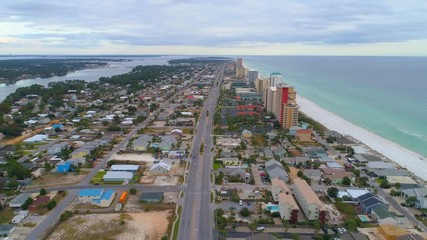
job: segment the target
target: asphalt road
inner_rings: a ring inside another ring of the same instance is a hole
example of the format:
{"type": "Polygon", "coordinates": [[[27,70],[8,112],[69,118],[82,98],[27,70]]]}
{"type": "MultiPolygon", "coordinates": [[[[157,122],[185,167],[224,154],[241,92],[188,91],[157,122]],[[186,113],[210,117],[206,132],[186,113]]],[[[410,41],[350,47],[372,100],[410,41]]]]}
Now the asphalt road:
{"type": "MultiPolygon", "coordinates": [[[[148,125],[151,120],[152,116],[156,116],[163,108],[166,105],[171,101],[169,100],[175,99],[177,95],[182,94],[182,89],[170,97],[166,102],[160,103],[158,109],[154,111],[152,115],[126,135],[124,139],[108,154],[87,174],[80,183],[74,186],[69,186],[70,188],[75,189],[79,189],[83,188],[92,187],[89,183],[99,170],[105,167],[107,163],[111,156],[115,154],[123,148],[126,147],[129,141],[140,129],[144,128],[148,125]]],[[[59,219],[60,214],[70,205],[73,200],[77,197],[78,191],[74,190],[70,190],[67,195],[47,216],[44,221],[40,223],[27,235],[26,240],[32,240],[39,239],[46,231],[56,223],[59,219]]],[[[129,188],[134,187],[138,189],[139,185],[111,185],[111,188],[119,187],[124,186],[123,188],[129,188]]],[[[205,68],[195,77],[195,81],[198,81],[209,68],[205,68]]],[[[58,190],[66,190],[68,186],[63,187],[58,187],[57,191],[58,190]]],[[[152,191],[160,190],[164,188],[160,187],[158,188],[153,188],[152,191]]],[[[140,186],[140,188],[146,190],[150,187],[140,186]]],[[[171,190],[164,190],[167,191],[173,191],[172,187],[171,190]]],[[[98,187],[102,186],[94,186],[94,188],[98,187]]]]}
{"type": "Polygon", "coordinates": [[[214,239],[213,235],[214,229],[213,209],[210,198],[211,186],[210,180],[212,167],[212,154],[213,142],[211,137],[211,133],[213,126],[213,117],[215,114],[215,109],[219,94],[221,82],[223,78],[225,68],[225,64],[216,74],[216,78],[210,93],[206,101],[198,123],[196,134],[193,141],[193,147],[191,153],[190,167],[186,185],[184,191],[184,202],[180,220],[178,239],[182,240],[199,239],[214,239]],[[201,153],[201,145],[203,148],[203,153],[201,153]],[[210,113],[207,115],[207,110],[210,113]]]}

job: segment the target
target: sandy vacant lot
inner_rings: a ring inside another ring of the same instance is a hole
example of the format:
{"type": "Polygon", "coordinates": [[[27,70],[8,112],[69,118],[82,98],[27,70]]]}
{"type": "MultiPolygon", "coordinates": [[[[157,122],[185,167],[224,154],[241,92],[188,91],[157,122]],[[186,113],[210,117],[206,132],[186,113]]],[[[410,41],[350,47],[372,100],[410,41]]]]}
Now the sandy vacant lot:
{"type": "Polygon", "coordinates": [[[50,186],[50,187],[58,185],[70,185],[81,181],[86,175],[85,173],[79,174],[70,173],[66,174],[47,174],[40,177],[32,181],[30,187],[35,187],[46,186],[44,187],[50,186]]]}
{"type": "Polygon", "coordinates": [[[118,239],[123,240],[135,240],[160,239],[166,232],[168,224],[168,216],[170,215],[170,211],[158,211],[156,212],[128,213],[124,214],[97,214],[79,215],[75,216],[58,226],[48,239],[53,240],[71,239],[76,240],[95,240],[99,239],[108,240],[118,239]]]}
{"type": "Polygon", "coordinates": [[[125,154],[114,154],[111,158],[110,160],[129,161],[150,162],[154,162],[155,161],[154,157],[150,154],[137,154],[127,153],[125,154]]]}

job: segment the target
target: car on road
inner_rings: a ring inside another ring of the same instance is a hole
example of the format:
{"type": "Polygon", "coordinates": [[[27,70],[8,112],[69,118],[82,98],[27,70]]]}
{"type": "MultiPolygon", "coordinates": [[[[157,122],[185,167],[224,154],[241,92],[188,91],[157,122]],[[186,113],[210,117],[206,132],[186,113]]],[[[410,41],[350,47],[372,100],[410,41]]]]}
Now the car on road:
{"type": "Polygon", "coordinates": [[[261,226],[262,227],[258,227],[257,226],[256,231],[264,231],[265,229],[265,227],[261,226]]]}
{"type": "Polygon", "coordinates": [[[242,206],[243,205],[243,201],[241,200],[239,200],[239,205],[242,206]]]}

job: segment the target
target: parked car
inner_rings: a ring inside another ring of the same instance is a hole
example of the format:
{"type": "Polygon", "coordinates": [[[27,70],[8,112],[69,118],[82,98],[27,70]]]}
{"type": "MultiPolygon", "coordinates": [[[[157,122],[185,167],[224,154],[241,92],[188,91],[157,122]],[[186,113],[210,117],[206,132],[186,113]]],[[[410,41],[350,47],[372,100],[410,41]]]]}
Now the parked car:
{"type": "Polygon", "coordinates": [[[239,200],[239,205],[242,206],[243,202],[242,200],[239,200]]]}

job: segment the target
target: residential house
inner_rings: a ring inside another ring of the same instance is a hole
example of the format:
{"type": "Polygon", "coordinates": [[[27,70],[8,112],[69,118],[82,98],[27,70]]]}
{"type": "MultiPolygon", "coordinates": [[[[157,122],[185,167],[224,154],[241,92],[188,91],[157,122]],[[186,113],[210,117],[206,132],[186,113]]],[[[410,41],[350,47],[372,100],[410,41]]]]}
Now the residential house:
{"type": "Polygon", "coordinates": [[[9,207],[14,208],[19,208],[24,204],[27,199],[31,197],[31,194],[29,193],[21,193],[9,202],[9,207]]]}
{"type": "Polygon", "coordinates": [[[138,137],[138,138],[133,141],[133,150],[136,151],[146,151],[149,145],[150,145],[150,141],[151,141],[153,137],[149,135],[145,134],[143,134],[138,137]]]}
{"type": "Polygon", "coordinates": [[[406,199],[407,199],[411,197],[416,198],[415,205],[416,208],[421,209],[426,209],[427,207],[427,188],[423,187],[417,187],[419,188],[414,188],[402,190],[402,197],[406,199]]]}
{"type": "Polygon", "coordinates": [[[310,129],[299,129],[295,131],[296,133],[296,135],[295,135],[299,141],[309,142],[313,141],[312,134],[312,130],[310,129]]]}
{"type": "Polygon", "coordinates": [[[69,147],[69,143],[67,142],[60,142],[62,143],[58,143],[51,146],[47,149],[47,154],[50,155],[55,155],[59,153],[64,149],[68,148],[69,147]]]}
{"type": "Polygon", "coordinates": [[[46,196],[40,195],[30,204],[28,208],[30,212],[34,212],[41,209],[45,207],[46,205],[50,200],[51,199],[50,196],[46,196]]]}
{"type": "Polygon", "coordinates": [[[172,167],[163,161],[161,161],[155,164],[150,168],[150,172],[153,174],[168,174],[170,172],[171,168],[172,167]]]}
{"type": "Polygon", "coordinates": [[[109,207],[114,199],[115,195],[115,191],[111,189],[81,189],[78,195],[78,202],[82,204],[92,204],[101,207],[109,207]]]}
{"type": "Polygon", "coordinates": [[[384,204],[384,202],[380,200],[371,193],[367,193],[363,195],[362,195],[357,198],[357,201],[361,210],[369,214],[371,213],[373,207],[380,206],[385,208],[386,210],[387,208],[386,204],[384,204]]]}
{"type": "Polygon", "coordinates": [[[371,213],[372,217],[376,220],[378,224],[391,224],[395,225],[399,222],[398,221],[395,216],[390,213],[387,209],[381,206],[376,206],[371,209],[371,213]]]}
{"type": "Polygon", "coordinates": [[[347,177],[352,181],[350,182],[354,182],[355,178],[355,176],[352,172],[348,172],[342,169],[323,168],[322,169],[323,175],[323,179],[330,179],[332,182],[332,184],[342,184],[343,178],[347,177]]]}
{"type": "Polygon", "coordinates": [[[162,140],[161,142],[156,144],[155,147],[156,147],[163,151],[169,151],[175,148],[178,142],[175,137],[176,136],[170,135],[165,135],[167,136],[162,136],[162,140]]]}
{"type": "Polygon", "coordinates": [[[173,150],[169,151],[164,151],[163,154],[165,154],[168,158],[175,159],[180,159],[185,158],[186,154],[186,150],[173,150]]]}
{"type": "Polygon", "coordinates": [[[304,171],[303,169],[303,174],[308,177],[314,181],[320,181],[318,180],[322,179],[322,174],[321,170],[317,169],[305,169],[304,171]]]}
{"type": "Polygon", "coordinates": [[[162,202],[164,197],[164,193],[162,192],[143,192],[140,196],[140,201],[146,203],[158,203],[162,202]]]}
{"type": "Polygon", "coordinates": [[[65,173],[69,171],[70,170],[71,162],[67,161],[63,161],[56,164],[56,171],[59,173],[65,173]]]}
{"type": "Polygon", "coordinates": [[[24,140],[23,142],[26,143],[36,143],[46,141],[48,139],[48,135],[38,134],[37,134],[33,136],[24,140]]]}
{"type": "Polygon", "coordinates": [[[367,164],[367,168],[372,169],[394,169],[396,168],[394,164],[382,161],[375,161],[373,162],[368,162],[367,164]]]}
{"type": "Polygon", "coordinates": [[[0,225],[0,236],[5,237],[9,236],[15,229],[16,227],[16,225],[12,224],[2,224],[4,225],[0,225]]]}
{"type": "Polygon", "coordinates": [[[284,169],[281,163],[275,160],[270,160],[265,163],[265,168],[270,178],[271,179],[276,178],[276,177],[286,182],[290,181],[289,180],[289,176],[287,172],[284,169]]]}
{"type": "Polygon", "coordinates": [[[313,191],[306,181],[299,178],[293,179],[294,183],[293,192],[295,197],[302,209],[308,220],[319,220],[321,224],[326,223],[326,209],[324,204],[317,196],[313,191]]]}

